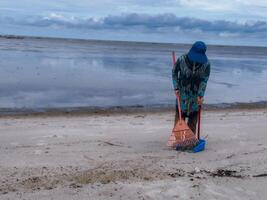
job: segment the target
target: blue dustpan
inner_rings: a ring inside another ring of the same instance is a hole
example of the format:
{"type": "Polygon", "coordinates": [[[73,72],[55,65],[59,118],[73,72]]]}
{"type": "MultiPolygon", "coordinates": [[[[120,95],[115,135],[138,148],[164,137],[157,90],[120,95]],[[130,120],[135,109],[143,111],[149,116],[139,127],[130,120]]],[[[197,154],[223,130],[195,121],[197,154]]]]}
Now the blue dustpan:
{"type": "Polygon", "coordinates": [[[200,139],[198,143],[193,149],[192,151],[195,153],[197,153],[205,150],[206,141],[204,139],[200,139]]]}
{"type": "MultiPolygon", "coordinates": [[[[198,143],[197,142],[196,146],[189,150],[190,151],[195,152],[193,153],[197,153],[205,150],[206,141],[204,139],[200,139],[198,143]]],[[[178,151],[182,150],[186,150],[187,149],[183,149],[180,145],[176,145],[176,150],[178,151]]]]}

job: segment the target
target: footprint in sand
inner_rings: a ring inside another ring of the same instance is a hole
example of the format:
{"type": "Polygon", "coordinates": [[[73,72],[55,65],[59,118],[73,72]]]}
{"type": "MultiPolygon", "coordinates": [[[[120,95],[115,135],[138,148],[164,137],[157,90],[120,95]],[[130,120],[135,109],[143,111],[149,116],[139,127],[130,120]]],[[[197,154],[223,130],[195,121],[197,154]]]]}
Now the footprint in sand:
{"type": "Polygon", "coordinates": [[[17,142],[11,142],[10,145],[13,146],[18,146],[20,144],[17,142]]]}
{"type": "Polygon", "coordinates": [[[35,144],[38,146],[43,146],[47,145],[47,143],[43,141],[39,141],[35,144]]]}
{"type": "Polygon", "coordinates": [[[34,150],[34,154],[37,155],[41,155],[42,154],[42,150],[34,150]]]}

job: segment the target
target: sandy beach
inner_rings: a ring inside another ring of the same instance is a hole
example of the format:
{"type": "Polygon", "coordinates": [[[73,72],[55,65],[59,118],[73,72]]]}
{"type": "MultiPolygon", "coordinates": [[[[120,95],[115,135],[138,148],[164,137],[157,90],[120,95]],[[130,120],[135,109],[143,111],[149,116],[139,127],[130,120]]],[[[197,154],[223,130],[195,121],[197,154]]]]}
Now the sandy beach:
{"type": "Polygon", "coordinates": [[[197,154],[186,152],[178,152],[170,149],[165,145],[173,125],[173,111],[108,114],[41,116],[12,116],[0,118],[0,199],[37,199],[41,200],[48,199],[64,200],[69,199],[146,199],[220,199],[244,200],[249,199],[266,199],[267,175],[267,108],[263,109],[244,109],[217,111],[204,111],[203,116],[202,136],[207,138],[207,147],[205,151],[197,154]]]}

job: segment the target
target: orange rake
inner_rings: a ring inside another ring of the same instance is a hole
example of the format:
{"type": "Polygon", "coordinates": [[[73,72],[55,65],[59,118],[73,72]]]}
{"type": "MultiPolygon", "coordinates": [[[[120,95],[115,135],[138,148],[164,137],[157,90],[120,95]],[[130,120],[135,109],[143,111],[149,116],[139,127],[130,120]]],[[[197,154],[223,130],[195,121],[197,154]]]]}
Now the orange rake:
{"type": "MultiPolygon", "coordinates": [[[[171,147],[179,147],[179,149],[190,149],[194,147],[198,142],[198,140],[197,138],[187,124],[183,119],[181,113],[180,101],[180,97],[177,93],[176,95],[177,101],[178,106],[179,118],[172,131],[172,133],[170,137],[169,138],[167,145],[171,147]]],[[[173,51],[172,55],[173,61],[174,66],[176,62],[175,56],[175,54],[173,51]]]]}

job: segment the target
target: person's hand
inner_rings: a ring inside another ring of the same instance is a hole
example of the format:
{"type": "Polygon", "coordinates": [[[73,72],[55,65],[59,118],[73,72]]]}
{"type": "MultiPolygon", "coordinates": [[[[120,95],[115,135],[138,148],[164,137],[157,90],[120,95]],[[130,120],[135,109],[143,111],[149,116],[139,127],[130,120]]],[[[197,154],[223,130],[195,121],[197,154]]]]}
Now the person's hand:
{"type": "Polygon", "coordinates": [[[197,102],[199,106],[202,106],[204,101],[204,98],[199,96],[197,99],[197,102]]]}
{"type": "Polygon", "coordinates": [[[180,94],[179,90],[175,90],[175,94],[176,96],[180,96],[180,94]]]}

